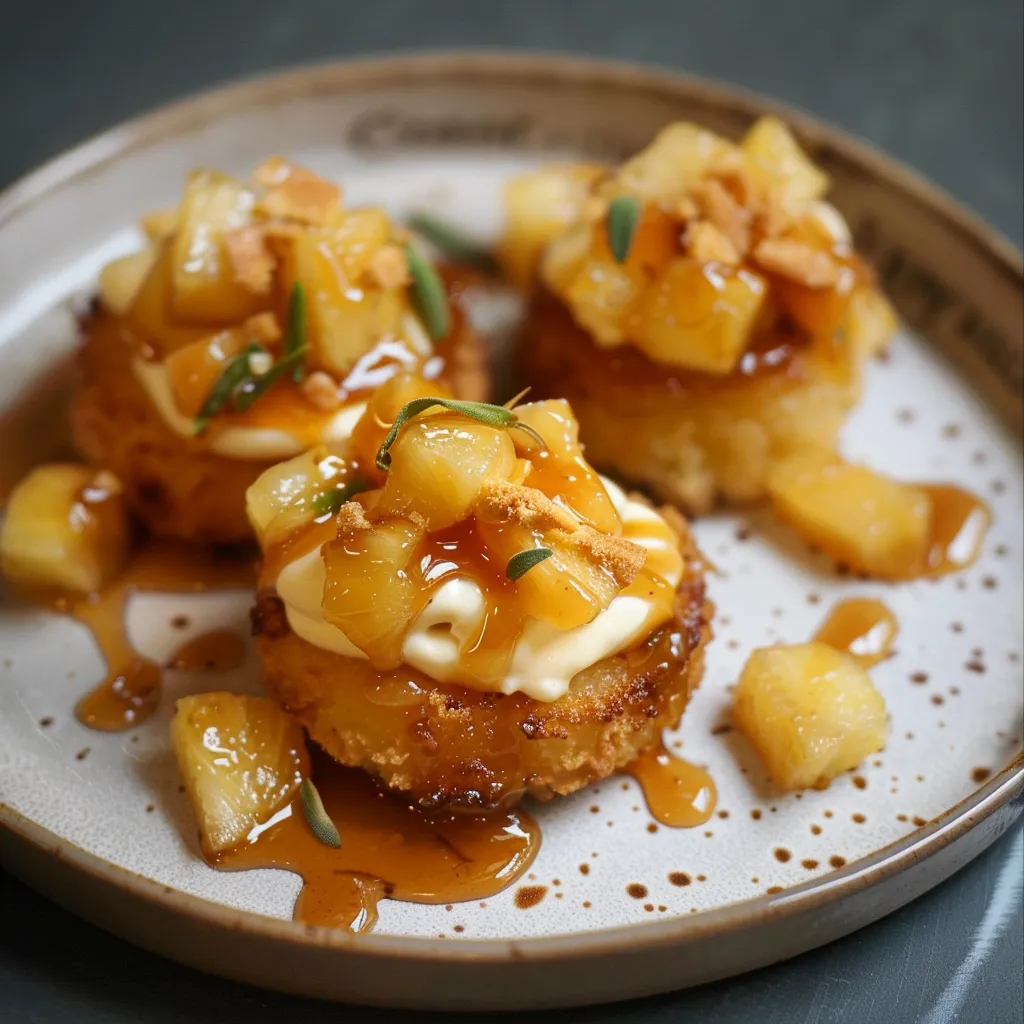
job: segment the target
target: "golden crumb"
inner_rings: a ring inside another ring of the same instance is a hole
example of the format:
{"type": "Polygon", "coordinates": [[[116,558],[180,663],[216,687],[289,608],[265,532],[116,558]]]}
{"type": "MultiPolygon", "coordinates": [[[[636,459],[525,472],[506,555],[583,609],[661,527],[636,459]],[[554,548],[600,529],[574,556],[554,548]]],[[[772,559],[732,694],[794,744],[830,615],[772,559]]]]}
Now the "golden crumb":
{"type": "Polygon", "coordinates": [[[330,375],[322,371],[313,371],[303,381],[301,387],[304,397],[316,408],[326,412],[337,409],[341,404],[341,399],[336,382],[330,375]]]}
{"type": "Polygon", "coordinates": [[[267,294],[271,290],[275,265],[275,260],[267,245],[262,229],[253,225],[224,233],[223,242],[232,270],[233,279],[253,294],[267,294]]]}
{"type": "Polygon", "coordinates": [[[370,272],[380,287],[386,290],[393,290],[406,286],[410,280],[407,261],[403,250],[397,245],[389,244],[381,247],[372,257],[369,264],[370,272]]]}
{"type": "Polygon", "coordinates": [[[254,175],[260,183],[272,182],[267,192],[258,203],[261,211],[269,217],[296,221],[315,226],[322,226],[329,223],[340,210],[342,194],[339,186],[300,166],[279,161],[268,161],[254,175]]]}
{"type": "Polygon", "coordinates": [[[741,256],[749,250],[751,239],[750,229],[751,213],[741,205],[721,182],[712,178],[700,183],[694,190],[694,197],[707,220],[722,233],[726,236],[741,256]]]}
{"type": "Polygon", "coordinates": [[[278,155],[269,157],[256,168],[252,175],[252,181],[256,184],[268,188],[277,186],[287,179],[294,169],[294,165],[284,157],[278,155]]]}
{"type": "Polygon", "coordinates": [[[834,259],[827,253],[795,240],[765,238],[754,248],[753,257],[763,268],[811,288],[824,288],[834,286],[839,280],[840,268],[834,259]]]}
{"type": "Polygon", "coordinates": [[[257,314],[246,319],[241,326],[244,333],[253,340],[266,344],[272,345],[281,339],[282,334],[281,328],[275,315],[268,311],[257,314]]]}
{"type": "Polygon", "coordinates": [[[139,222],[140,227],[150,240],[156,242],[172,234],[177,230],[179,217],[178,209],[163,209],[151,211],[142,216],[139,222]]]}
{"type": "Polygon", "coordinates": [[[358,501],[347,501],[339,510],[336,517],[337,531],[337,536],[352,535],[372,529],[373,525],[367,517],[364,507],[358,501]]]}
{"type": "Polygon", "coordinates": [[[688,226],[685,233],[685,244],[691,256],[699,262],[704,263],[716,262],[732,266],[738,265],[741,260],[741,255],[729,237],[717,227],[708,221],[695,221],[688,226]]]}

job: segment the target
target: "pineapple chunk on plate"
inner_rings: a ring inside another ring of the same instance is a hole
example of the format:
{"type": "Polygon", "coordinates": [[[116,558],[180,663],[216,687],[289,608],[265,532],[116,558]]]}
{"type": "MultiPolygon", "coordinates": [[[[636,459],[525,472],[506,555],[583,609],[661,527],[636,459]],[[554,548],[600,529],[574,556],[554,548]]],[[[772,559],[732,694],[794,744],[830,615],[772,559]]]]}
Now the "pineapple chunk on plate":
{"type": "Polygon", "coordinates": [[[852,658],[823,642],[812,643],[756,649],[749,657],[733,695],[733,719],[754,747],[776,786],[791,790],[823,785],[884,747],[887,731],[886,703],[863,668],[852,658]]]}
{"type": "Polygon", "coordinates": [[[178,700],[171,726],[172,747],[198,824],[203,853],[210,858],[240,845],[255,827],[266,822],[280,808],[286,804],[309,772],[309,759],[302,727],[271,698],[236,695],[224,691],[187,696],[178,700]]]}
{"type": "Polygon", "coordinates": [[[775,511],[809,543],[816,545],[831,557],[855,570],[880,579],[901,580],[918,577],[927,567],[931,538],[932,503],[927,491],[891,480],[863,466],[847,464],[828,451],[794,456],[779,464],[767,483],[775,511]]]}
{"type": "Polygon", "coordinates": [[[38,466],[16,487],[10,497],[0,536],[0,565],[7,578],[24,585],[86,593],[97,592],[121,570],[130,546],[130,526],[120,482],[110,471],[97,471],[82,465],[61,463],[38,466]]]}

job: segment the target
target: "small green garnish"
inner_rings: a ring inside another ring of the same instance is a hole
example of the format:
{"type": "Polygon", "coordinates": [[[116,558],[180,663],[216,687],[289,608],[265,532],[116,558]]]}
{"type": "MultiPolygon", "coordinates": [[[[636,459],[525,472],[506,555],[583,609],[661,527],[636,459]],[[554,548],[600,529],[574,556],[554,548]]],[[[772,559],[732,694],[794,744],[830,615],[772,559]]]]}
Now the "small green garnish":
{"type": "Polygon", "coordinates": [[[341,838],[336,826],[326,812],[321,798],[315,786],[311,780],[305,778],[300,785],[300,796],[305,817],[313,834],[320,842],[329,847],[337,849],[341,847],[341,838]]]}
{"type": "Polygon", "coordinates": [[[307,351],[307,347],[301,346],[285,355],[264,374],[256,376],[250,375],[237,386],[233,398],[233,405],[237,411],[243,412],[249,409],[255,402],[261,396],[288,371],[301,368],[307,351]]]}
{"type": "Polygon", "coordinates": [[[551,557],[553,553],[551,549],[541,547],[524,550],[514,555],[509,561],[506,568],[506,577],[512,581],[517,581],[531,569],[540,563],[551,557]]]}
{"type": "Polygon", "coordinates": [[[612,254],[616,262],[620,264],[625,262],[629,253],[641,211],[640,203],[635,197],[621,195],[612,199],[607,210],[606,224],[608,239],[612,254]]]}
{"type": "Polygon", "coordinates": [[[194,427],[196,435],[201,433],[207,425],[210,418],[224,409],[232,399],[237,389],[247,380],[252,378],[250,367],[250,357],[264,351],[260,345],[253,342],[231,359],[213,386],[208,396],[196,416],[194,427]]]}
{"type": "MultiPolygon", "coordinates": [[[[302,284],[297,281],[292,285],[286,319],[286,330],[284,342],[284,353],[286,358],[301,350],[306,349],[307,327],[306,306],[304,289],[302,284]]],[[[300,382],[304,375],[305,368],[302,360],[293,366],[292,375],[294,382],[300,382]]]]}
{"type": "Polygon", "coordinates": [[[450,326],[447,296],[442,281],[429,263],[412,245],[406,244],[405,249],[406,261],[412,281],[412,290],[414,302],[430,337],[435,341],[443,339],[447,334],[450,326]]]}
{"type": "Polygon", "coordinates": [[[342,506],[356,495],[370,489],[370,485],[359,477],[355,477],[344,485],[318,495],[313,499],[313,507],[317,517],[335,514],[342,506]]]}
{"type": "Polygon", "coordinates": [[[412,215],[409,220],[409,226],[444,255],[455,262],[473,267],[490,276],[497,276],[501,270],[493,254],[466,237],[456,228],[435,217],[421,212],[412,215]]]}
{"type": "Polygon", "coordinates": [[[545,449],[546,444],[540,434],[531,426],[520,421],[512,409],[487,403],[461,401],[437,397],[426,397],[410,401],[400,410],[376,456],[376,466],[382,471],[387,471],[391,462],[389,450],[406,422],[436,405],[491,426],[523,430],[545,449]]]}

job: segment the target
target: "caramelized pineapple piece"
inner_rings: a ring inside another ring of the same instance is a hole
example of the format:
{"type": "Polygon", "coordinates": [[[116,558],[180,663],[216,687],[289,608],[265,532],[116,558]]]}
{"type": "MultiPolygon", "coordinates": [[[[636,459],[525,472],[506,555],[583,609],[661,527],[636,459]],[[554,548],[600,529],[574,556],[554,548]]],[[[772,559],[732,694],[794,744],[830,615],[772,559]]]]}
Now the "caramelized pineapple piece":
{"type": "Polygon", "coordinates": [[[47,464],[34,469],[11,493],[0,535],[0,564],[6,577],[20,584],[85,593],[95,593],[119,573],[127,556],[130,542],[130,526],[120,483],[112,473],[74,464],[47,464]]]}
{"type": "Polygon", "coordinates": [[[845,463],[830,453],[813,453],[791,457],[778,465],[767,482],[775,510],[808,542],[821,548],[827,555],[857,571],[882,579],[897,580],[915,578],[925,570],[930,546],[931,502],[926,491],[885,478],[866,467],[845,463]]]}
{"type": "Polygon", "coordinates": [[[516,287],[525,290],[531,283],[545,246],[573,224],[580,216],[593,184],[605,170],[600,164],[569,164],[548,166],[516,176],[504,187],[506,230],[501,249],[501,260],[507,275],[516,287]]]}
{"type": "Polygon", "coordinates": [[[761,117],[750,129],[742,141],[741,148],[751,159],[774,175],[785,199],[799,203],[804,203],[819,199],[828,189],[829,179],[805,154],[785,124],[775,117],[761,117]]]}
{"type": "Polygon", "coordinates": [[[402,641],[416,612],[417,593],[407,569],[424,532],[422,524],[402,517],[390,516],[371,523],[358,503],[350,502],[339,511],[337,538],[322,547],[327,581],[324,590],[322,607],[326,620],[341,629],[352,643],[365,653],[375,668],[385,672],[401,665],[402,641]]]}
{"type": "Polygon", "coordinates": [[[217,172],[202,170],[189,175],[179,213],[178,229],[173,241],[173,266],[172,302],[175,315],[183,321],[207,324],[229,324],[254,314],[267,305],[268,296],[256,293],[235,279],[232,265],[225,252],[224,235],[251,224],[254,194],[236,179],[217,172]]]}
{"type": "Polygon", "coordinates": [[[637,346],[656,361],[725,376],[733,370],[746,347],[767,291],[765,279],[746,269],[737,270],[714,263],[701,264],[691,259],[678,259],[672,262],[663,275],[646,290],[628,323],[627,332],[637,346]]]}
{"type": "Polygon", "coordinates": [[[895,312],[883,294],[872,287],[859,287],[852,293],[844,326],[847,341],[864,359],[876,355],[883,349],[896,329],[897,323],[895,312]]]}
{"type": "Polygon", "coordinates": [[[752,652],[733,694],[733,718],[754,747],[775,784],[786,790],[826,785],[833,777],[853,767],[885,745],[887,726],[885,702],[866,673],[852,658],[821,642],[764,648],[752,652]]]}
{"type": "Polygon", "coordinates": [[[216,692],[187,696],[178,700],[171,726],[171,738],[176,760],[197,822],[204,854],[210,859],[243,843],[254,827],[266,822],[289,801],[310,769],[303,728],[272,699],[216,692]]]}
{"type": "Polygon", "coordinates": [[[246,492],[246,510],[258,540],[265,549],[279,543],[306,523],[333,509],[332,495],[346,485],[354,476],[352,464],[346,459],[321,445],[294,458],[277,464],[264,471],[246,492]]]}
{"type": "Polygon", "coordinates": [[[379,506],[380,510],[423,520],[427,531],[441,530],[467,518],[480,490],[488,483],[508,480],[516,461],[515,447],[507,430],[491,427],[454,412],[417,417],[405,426],[391,447],[391,461],[379,506]]]}
{"type": "Polygon", "coordinates": [[[100,272],[98,285],[100,299],[104,307],[115,316],[123,316],[131,306],[143,283],[152,268],[156,258],[157,252],[156,247],[150,246],[138,252],[132,253],[108,263],[100,272]]]}
{"type": "Polygon", "coordinates": [[[308,365],[342,377],[350,371],[359,359],[384,338],[397,336],[401,333],[403,315],[407,312],[404,290],[383,290],[373,282],[359,280],[361,269],[378,249],[383,237],[377,220],[372,217],[359,219],[349,215],[340,230],[316,229],[282,239],[284,258],[283,274],[286,289],[298,280],[305,288],[307,305],[309,354],[308,365]]]}
{"type": "Polygon", "coordinates": [[[188,417],[196,417],[228,363],[249,344],[250,339],[241,329],[229,329],[179,348],[169,354],[164,363],[175,404],[181,413],[188,417]]]}
{"type": "Polygon", "coordinates": [[[566,630],[591,621],[637,576],[645,561],[644,549],[622,538],[607,536],[580,522],[573,514],[530,486],[517,486],[505,483],[486,486],[476,504],[477,528],[488,549],[503,567],[516,555],[525,550],[547,547],[553,554],[530,569],[516,581],[517,591],[524,597],[528,613],[566,630]]]}
{"type": "Polygon", "coordinates": [[[736,146],[707,129],[688,122],[676,122],[665,127],[646,148],[622,165],[614,179],[614,190],[623,192],[660,203],[671,204],[682,198],[704,175],[711,166],[728,158],[736,152],[736,146]]]}

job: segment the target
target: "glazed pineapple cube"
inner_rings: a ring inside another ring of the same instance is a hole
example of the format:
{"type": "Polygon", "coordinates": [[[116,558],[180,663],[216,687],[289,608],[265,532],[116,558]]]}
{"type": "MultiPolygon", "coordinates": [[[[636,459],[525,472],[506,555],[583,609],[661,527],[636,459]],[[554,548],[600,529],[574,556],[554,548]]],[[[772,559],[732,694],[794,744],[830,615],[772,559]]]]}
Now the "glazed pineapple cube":
{"type": "Polygon", "coordinates": [[[243,228],[251,222],[254,194],[236,179],[217,172],[202,170],[189,175],[179,213],[178,229],[173,241],[173,263],[172,302],[175,315],[183,321],[211,324],[229,324],[254,314],[266,305],[268,296],[257,294],[235,280],[232,265],[226,254],[223,238],[226,233],[243,228]]]}
{"type": "Polygon", "coordinates": [[[108,264],[101,270],[98,283],[100,300],[105,308],[114,315],[121,316],[128,311],[143,282],[151,270],[156,258],[157,250],[151,246],[117,259],[108,264]]]}
{"type": "Polygon", "coordinates": [[[762,117],[752,126],[741,143],[742,150],[755,162],[775,176],[785,198],[799,203],[803,203],[818,199],[826,193],[830,180],[805,154],[785,124],[774,117],[762,117]]]}
{"type": "Polygon", "coordinates": [[[75,464],[50,464],[37,467],[12,491],[0,534],[0,564],[6,577],[19,584],[84,593],[95,593],[119,573],[127,556],[130,543],[130,526],[121,486],[114,474],[75,464]]]}
{"type": "Polygon", "coordinates": [[[825,785],[835,776],[852,768],[868,756],[882,749],[886,740],[887,722],[885,702],[866,673],[854,659],[826,644],[817,642],[800,645],[762,648],[752,652],[733,694],[733,719],[756,750],[767,772],[778,787],[792,790],[825,785]]]}
{"type": "Polygon", "coordinates": [[[423,526],[403,517],[392,516],[370,523],[358,503],[350,502],[339,511],[337,538],[322,547],[326,576],[322,606],[325,618],[340,629],[354,645],[364,652],[375,668],[382,671],[396,668],[401,662],[402,641],[416,611],[416,590],[407,570],[423,534],[423,526]]]}
{"type": "Polygon", "coordinates": [[[271,698],[212,692],[179,698],[171,725],[171,739],[176,761],[198,824],[203,853],[210,858],[239,846],[256,826],[264,823],[289,801],[310,769],[303,728],[271,698]]]}
{"type": "Polygon", "coordinates": [[[508,277],[516,287],[525,290],[531,282],[545,246],[573,224],[579,217],[590,192],[591,185],[605,170],[600,164],[570,164],[545,167],[516,176],[505,187],[506,232],[502,243],[501,258],[508,277]]]}
{"type": "Polygon", "coordinates": [[[186,417],[196,417],[228,363],[249,344],[251,339],[241,329],[228,329],[181,347],[170,353],[164,361],[164,366],[176,407],[186,417]]]}
{"type": "Polygon", "coordinates": [[[423,520],[427,531],[442,530],[466,518],[481,488],[489,482],[508,479],[516,460],[515,448],[508,431],[479,423],[454,412],[417,417],[406,425],[390,448],[391,462],[379,507],[383,511],[423,520]]]}
{"type": "Polygon", "coordinates": [[[279,543],[307,523],[333,509],[332,495],[347,485],[354,476],[352,465],[348,460],[321,445],[289,460],[277,464],[264,471],[246,492],[246,510],[257,537],[264,549],[279,543]]]}
{"type": "Polygon", "coordinates": [[[767,291],[763,277],[745,269],[735,270],[712,263],[703,264],[683,257],[672,262],[661,277],[647,288],[627,322],[627,332],[636,345],[654,360],[712,374],[726,375],[732,371],[746,348],[767,291]]]}
{"type": "Polygon", "coordinates": [[[897,580],[915,578],[926,569],[929,555],[932,511],[929,495],[921,489],[885,478],[866,467],[845,463],[829,452],[798,455],[779,463],[767,482],[775,511],[809,543],[820,547],[827,555],[857,571],[880,579],[897,580]]]}

